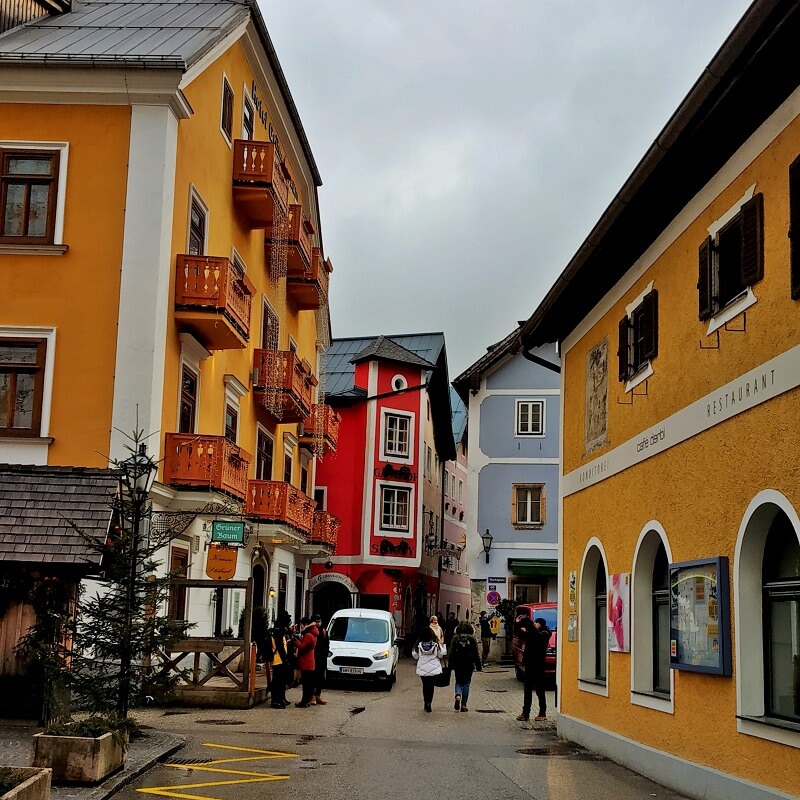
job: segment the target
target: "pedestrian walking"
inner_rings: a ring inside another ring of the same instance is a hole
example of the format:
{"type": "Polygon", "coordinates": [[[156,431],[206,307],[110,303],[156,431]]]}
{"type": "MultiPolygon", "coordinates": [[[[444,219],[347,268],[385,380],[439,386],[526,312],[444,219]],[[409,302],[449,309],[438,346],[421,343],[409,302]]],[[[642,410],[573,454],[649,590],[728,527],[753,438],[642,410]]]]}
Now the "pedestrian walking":
{"type": "Polygon", "coordinates": [[[455,613],[455,612],[450,611],[444,625],[444,644],[449,648],[451,642],[459,626],[459,622],[455,613]]]}
{"type": "Polygon", "coordinates": [[[454,710],[467,713],[471,680],[474,670],[481,671],[482,665],[473,626],[468,621],[461,621],[448,649],[448,663],[454,675],[455,687],[454,710]]]}
{"type": "Polygon", "coordinates": [[[322,620],[321,615],[315,614],[311,617],[317,628],[317,639],[314,653],[315,659],[315,669],[314,694],[310,704],[315,705],[324,705],[328,702],[322,698],[322,692],[326,676],[327,661],[329,650],[330,641],[327,631],[322,624],[322,620]]]}
{"type": "Polygon", "coordinates": [[[444,639],[444,630],[439,623],[438,616],[435,614],[431,614],[429,626],[433,634],[436,641],[442,646],[445,644],[444,639]]]}
{"type": "Polygon", "coordinates": [[[492,631],[486,610],[480,612],[479,618],[481,642],[482,646],[482,654],[481,658],[483,667],[487,665],[492,640],[495,636],[492,631]]]}
{"type": "Polygon", "coordinates": [[[272,652],[272,658],[271,707],[277,709],[285,709],[289,704],[286,698],[286,689],[291,681],[289,646],[291,635],[290,626],[292,617],[284,611],[279,613],[274,626],[270,633],[272,652]]]}
{"type": "Polygon", "coordinates": [[[317,626],[309,617],[303,617],[300,622],[300,639],[296,647],[297,667],[300,671],[302,690],[301,700],[294,705],[299,708],[308,708],[314,695],[315,683],[315,651],[317,639],[317,626]]]}
{"type": "Polygon", "coordinates": [[[443,670],[441,659],[446,655],[447,651],[445,645],[439,643],[430,627],[422,631],[419,639],[412,650],[412,657],[417,661],[416,674],[420,676],[422,684],[424,706],[424,710],[430,713],[432,709],[432,703],[437,677],[442,674],[443,670]]]}
{"type": "Polygon", "coordinates": [[[533,692],[536,692],[539,708],[535,721],[546,721],[546,698],[544,682],[546,651],[552,634],[544,618],[538,617],[531,622],[530,618],[524,614],[516,618],[517,632],[524,643],[523,664],[525,668],[523,706],[522,713],[517,717],[517,721],[529,721],[533,692]]]}

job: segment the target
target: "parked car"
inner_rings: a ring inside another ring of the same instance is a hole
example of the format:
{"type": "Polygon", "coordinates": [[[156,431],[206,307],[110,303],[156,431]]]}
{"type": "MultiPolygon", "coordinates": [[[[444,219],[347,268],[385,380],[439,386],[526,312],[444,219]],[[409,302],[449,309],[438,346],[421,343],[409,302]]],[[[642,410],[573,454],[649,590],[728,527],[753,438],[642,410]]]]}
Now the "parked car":
{"type": "Polygon", "coordinates": [[[396,679],[396,672],[399,655],[399,645],[403,645],[403,639],[398,637],[394,619],[388,611],[356,608],[337,610],[331,618],[327,628],[330,639],[330,647],[327,665],[328,680],[342,679],[373,680],[390,690],[396,679]]]}
{"type": "MultiPolygon", "coordinates": [[[[521,615],[525,615],[533,619],[540,617],[545,619],[548,627],[552,632],[546,653],[545,664],[545,678],[552,686],[556,683],[556,655],[557,635],[558,607],[556,603],[533,603],[531,604],[520,604],[515,610],[515,618],[521,615]]],[[[515,671],[517,679],[523,681],[525,673],[525,666],[523,661],[524,645],[515,631],[512,642],[515,665],[515,671]]]]}

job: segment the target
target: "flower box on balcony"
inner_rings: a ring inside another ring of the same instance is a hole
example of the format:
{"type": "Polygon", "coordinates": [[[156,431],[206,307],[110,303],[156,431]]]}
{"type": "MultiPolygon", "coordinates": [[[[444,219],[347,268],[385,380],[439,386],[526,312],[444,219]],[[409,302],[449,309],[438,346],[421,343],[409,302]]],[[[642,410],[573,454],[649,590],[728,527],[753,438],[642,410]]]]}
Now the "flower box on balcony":
{"type": "Polygon", "coordinates": [[[248,222],[252,229],[264,229],[271,225],[276,218],[284,219],[288,212],[288,201],[289,195],[288,172],[281,160],[279,152],[272,142],[236,139],[234,143],[233,156],[233,194],[234,204],[248,222]]]}
{"type": "Polygon", "coordinates": [[[287,525],[306,535],[310,533],[312,528],[315,502],[299,489],[288,483],[279,481],[249,480],[248,486],[245,512],[247,516],[262,522],[268,522],[287,525]]]}
{"type": "Polygon", "coordinates": [[[224,349],[240,349],[245,347],[249,338],[252,298],[256,292],[252,282],[225,257],[195,256],[182,254],[177,256],[175,291],[175,316],[180,326],[194,334],[209,350],[224,349]]]}
{"type": "Polygon", "coordinates": [[[165,456],[162,468],[164,483],[171,486],[222,491],[239,499],[244,499],[247,491],[247,477],[251,456],[223,436],[167,433],[165,443],[165,456]]]}
{"type": "Polygon", "coordinates": [[[294,352],[257,349],[254,352],[254,371],[255,379],[253,391],[258,394],[265,409],[278,420],[286,423],[303,421],[310,415],[313,402],[313,390],[317,382],[310,369],[294,352]]]}

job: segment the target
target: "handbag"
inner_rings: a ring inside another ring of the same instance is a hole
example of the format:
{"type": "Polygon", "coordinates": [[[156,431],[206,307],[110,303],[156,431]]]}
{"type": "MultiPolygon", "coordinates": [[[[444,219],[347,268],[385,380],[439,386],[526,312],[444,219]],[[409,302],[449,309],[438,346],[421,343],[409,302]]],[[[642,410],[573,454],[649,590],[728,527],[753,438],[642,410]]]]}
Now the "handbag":
{"type": "Polygon", "coordinates": [[[441,688],[449,687],[451,680],[451,675],[452,671],[450,667],[442,667],[442,672],[435,676],[434,686],[441,688]]]}

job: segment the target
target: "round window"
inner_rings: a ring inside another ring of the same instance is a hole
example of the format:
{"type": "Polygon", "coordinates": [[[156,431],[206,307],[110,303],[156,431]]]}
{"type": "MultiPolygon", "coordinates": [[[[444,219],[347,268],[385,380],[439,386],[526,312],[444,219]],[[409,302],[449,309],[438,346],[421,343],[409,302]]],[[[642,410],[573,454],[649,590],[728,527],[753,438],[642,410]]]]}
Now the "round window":
{"type": "Polygon", "coordinates": [[[395,391],[399,391],[407,388],[407,382],[405,378],[401,375],[395,375],[392,380],[392,386],[395,391]]]}

